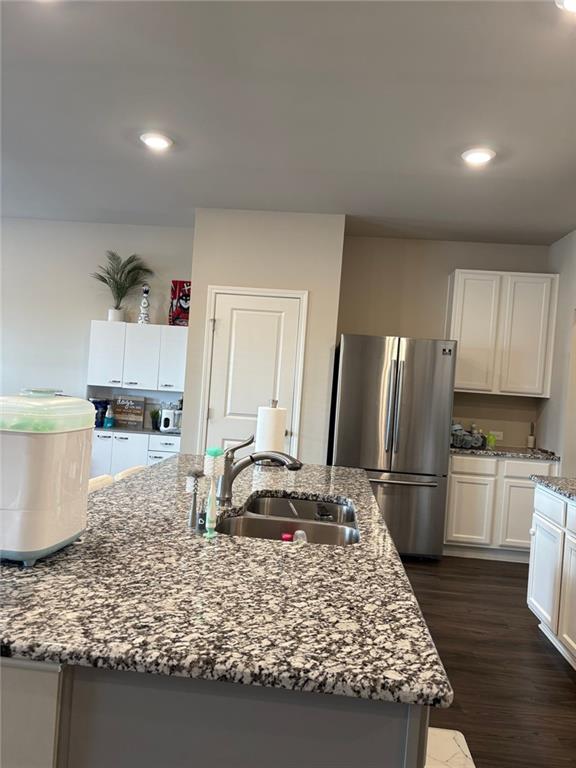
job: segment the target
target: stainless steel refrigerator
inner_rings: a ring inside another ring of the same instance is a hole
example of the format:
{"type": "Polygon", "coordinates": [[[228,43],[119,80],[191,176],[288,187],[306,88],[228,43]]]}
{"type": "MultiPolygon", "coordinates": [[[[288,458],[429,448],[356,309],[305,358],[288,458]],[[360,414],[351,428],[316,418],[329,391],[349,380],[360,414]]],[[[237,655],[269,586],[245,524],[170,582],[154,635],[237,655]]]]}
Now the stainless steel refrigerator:
{"type": "Polygon", "coordinates": [[[427,557],[441,557],[443,544],[456,348],[456,341],[384,337],[345,334],[341,336],[337,361],[335,399],[333,412],[331,464],[365,468],[368,472],[374,493],[400,554],[427,557]]]}

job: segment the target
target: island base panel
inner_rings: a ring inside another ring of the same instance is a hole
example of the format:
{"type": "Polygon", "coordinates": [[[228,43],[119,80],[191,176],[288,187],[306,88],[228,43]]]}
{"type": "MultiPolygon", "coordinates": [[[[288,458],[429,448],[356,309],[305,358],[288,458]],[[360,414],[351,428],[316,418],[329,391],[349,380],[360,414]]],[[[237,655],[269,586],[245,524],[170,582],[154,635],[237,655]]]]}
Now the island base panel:
{"type": "Polygon", "coordinates": [[[68,725],[65,732],[61,729],[57,768],[100,768],[105,765],[145,768],[157,768],[162,765],[178,768],[201,764],[205,768],[295,768],[351,768],[424,768],[429,707],[194,679],[77,667],[68,667],[65,673],[72,677],[71,694],[64,703],[68,710],[60,720],[68,725]]]}

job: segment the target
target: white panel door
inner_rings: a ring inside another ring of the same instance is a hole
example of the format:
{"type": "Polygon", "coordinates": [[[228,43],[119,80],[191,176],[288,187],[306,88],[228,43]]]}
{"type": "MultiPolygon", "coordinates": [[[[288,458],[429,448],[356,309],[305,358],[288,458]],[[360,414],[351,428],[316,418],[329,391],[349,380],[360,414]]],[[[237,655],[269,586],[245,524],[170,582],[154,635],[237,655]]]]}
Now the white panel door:
{"type": "Polygon", "coordinates": [[[91,478],[105,474],[110,474],[111,470],[113,439],[113,433],[103,431],[95,430],[92,446],[91,471],[91,478]]]}
{"type": "MultiPolygon", "coordinates": [[[[207,445],[227,448],[255,433],[258,406],[269,405],[271,399],[277,399],[279,406],[287,409],[287,430],[291,432],[292,426],[299,339],[300,299],[277,296],[223,294],[216,294],[207,433],[207,445]]],[[[285,449],[289,447],[289,437],[286,438],[285,449]]]]}
{"type": "Polygon", "coordinates": [[[553,276],[522,274],[506,275],[502,317],[503,326],[501,358],[500,391],[510,393],[545,395],[547,360],[552,351],[548,346],[551,293],[553,276]]]}
{"type": "Polygon", "coordinates": [[[455,388],[461,390],[470,390],[491,391],[494,387],[496,346],[497,340],[499,302],[501,275],[490,272],[457,270],[455,274],[450,338],[458,340],[455,380],[455,388]]]}
{"type": "Polygon", "coordinates": [[[558,621],[562,567],[564,533],[561,529],[538,514],[534,514],[530,533],[532,538],[530,557],[528,588],[528,606],[540,619],[547,626],[556,634],[558,627],[558,621]]]}
{"type": "Polygon", "coordinates": [[[180,393],[184,391],[185,372],[186,368],[187,334],[188,328],[180,326],[161,326],[160,352],[158,378],[158,390],[180,393]]]}
{"type": "Polygon", "coordinates": [[[576,658],[576,538],[568,533],[565,539],[561,588],[561,596],[558,637],[572,655],[576,658]]]}
{"type": "Polygon", "coordinates": [[[146,434],[136,434],[114,433],[113,438],[111,473],[114,474],[134,466],[146,466],[148,462],[148,442],[149,436],[146,434]]]}
{"type": "Polygon", "coordinates": [[[534,484],[531,480],[515,479],[503,479],[502,483],[501,506],[501,528],[499,538],[499,546],[515,548],[529,549],[531,541],[530,536],[530,530],[534,506],[534,484]]]}
{"type": "Polygon", "coordinates": [[[156,390],[158,383],[158,376],[160,352],[160,343],[162,326],[149,324],[133,324],[126,324],[126,332],[123,375],[123,387],[135,389],[156,390]]]}
{"type": "Polygon", "coordinates": [[[87,385],[120,386],[122,382],[126,326],[126,322],[92,321],[91,326],[87,385]]]}
{"type": "Polygon", "coordinates": [[[449,492],[446,541],[453,543],[489,544],[491,540],[492,521],[494,512],[494,497],[496,478],[490,477],[458,475],[452,475],[449,480],[449,492]]]}

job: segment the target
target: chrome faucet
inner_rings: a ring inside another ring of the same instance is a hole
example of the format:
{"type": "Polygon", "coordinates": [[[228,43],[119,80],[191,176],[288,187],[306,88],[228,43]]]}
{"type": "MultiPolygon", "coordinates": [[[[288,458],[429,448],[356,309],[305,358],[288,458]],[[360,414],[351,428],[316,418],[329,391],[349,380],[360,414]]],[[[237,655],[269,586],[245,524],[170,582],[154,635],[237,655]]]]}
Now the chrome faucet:
{"type": "Polygon", "coordinates": [[[269,460],[284,467],[289,470],[294,471],[301,469],[302,463],[296,458],[282,452],[272,451],[261,451],[255,452],[244,458],[234,461],[236,451],[249,446],[254,442],[254,434],[242,443],[226,450],[224,457],[224,473],[218,481],[217,494],[217,503],[220,508],[230,508],[232,504],[232,488],[234,480],[242,471],[258,461],[269,460]]]}

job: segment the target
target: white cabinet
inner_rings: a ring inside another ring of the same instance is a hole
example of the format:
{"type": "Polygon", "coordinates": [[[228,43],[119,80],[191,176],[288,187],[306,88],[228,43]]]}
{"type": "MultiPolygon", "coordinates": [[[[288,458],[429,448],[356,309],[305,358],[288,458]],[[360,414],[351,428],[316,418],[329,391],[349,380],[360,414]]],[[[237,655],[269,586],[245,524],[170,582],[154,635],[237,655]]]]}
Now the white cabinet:
{"type": "Polygon", "coordinates": [[[179,326],[161,326],[160,354],[158,376],[158,390],[167,391],[183,392],[185,379],[187,336],[187,328],[179,326]]]}
{"type": "Polygon", "coordinates": [[[504,547],[530,549],[530,537],[529,533],[533,510],[534,490],[534,483],[529,480],[504,478],[502,482],[502,490],[500,495],[501,515],[501,522],[499,539],[498,543],[504,547]]]}
{"type": "Polygon", "coordinates": [[[112,461],[113,439],[113,433],[95,430],[92,447],[91,474],[91,478],[105,474],[110,474],[112,461]]]}
{"type": "Polygon", "coordinates": [[[452,319],[450,338],[458,341],[455,381],[455,389],[492,392],[494,384],[499,304],[501,276],[499,273],[457,270],[454,277],[452,319]]]}
{"type": "Polygon", "coordinates": [[[474,270],[456,270],[452,276],[449,336],[458,341],[455,383],[455,390],[549,397],[557,298],[558,276],[549,274],[519,273],[474,270]]]}
{"type": "Polygon", "coordinates": [[[148,435],[144,434],[113,433],[113,446],[111,468],[111,474],[115,474],[128,468],[136,466],[145,466],[148,461],[148,435]]]}
{"type": "Polygon", "coordinates": [[[546,381],[548,361],[552,359],[547,349],[550,338],[550,304],[554,277],[549,275],[530,275],[514,274],[507,277],[506,294],[503,303],[503,325],[501,369],[499,387],[500,392],[531,395],[541,395],[547,392],[550,383],[546,381]]]}
{"type": "Polygon", "coordinates": [[[93,321],[91,328],[88,375],[88,385],[180,393],[184,391],[187,342],[187,327],[100,321],[93,321]]]}
{"type": "Polygon", "coordinates": [[[91,385],[110,386],[121,386],[123,375],[125,339],[126,331],[126,324],[119,322],[93,321],[91,326],[88,377],[87,383],[91,385]]]}
{"type": "Polygon", "coordinates": [[[124,355],[123,378],[123,387],[133,389],[156,390],[158,383],[158,374],[160,354],[160,342],[162,326],[157,325],[135,324],[127,324],[124,355]]]}
{"type": "Polygon", "coordinates": [[[562,580],[558,635],[559,639],[572,655],[576,658],[576,537],[567,533],[565,538],[562,575],[562,580]]]}
{"type": "Polygon", "coordinates": [[[168,452],[180,452],[180,435],[168,433],[160,433],[156,434],[150,435],[149,440],[149,450],[153,451],[168,452]]]}
{"type": "MultiPolygon", "coordinates": [[[[530,547],[530,532],[534,503],[534,483],[529,478],[531,474],[553,475],[557,473],[558,463],[523,459],[497,458],[458,454],[452,456],[448,484],[447,517],[445,542],[449,545],[461,544],[474,548],[528,551],[530,547]]],[[[550,494],[545,494],[546,498],[541,504],[546,502],[550,494]]],[[[540,498],[539,489],[535,497],[540,498]]]]}
{"type": "Polygon", "coordinates": [[[560,599],[560,592],[562,569],[563,544],[564,536],[562,529],[535,512],[530,533],[532,539],[528,585],[528,604],[532,611],[555,633],[557,630],[560,599]]]}
{"type": "Polygon", "coordinates": [[[472,475],[452,475],[449,481],[446,541],[456,543],[486,544],[490,542],[494,502],[495,478],[472,475]]]}

